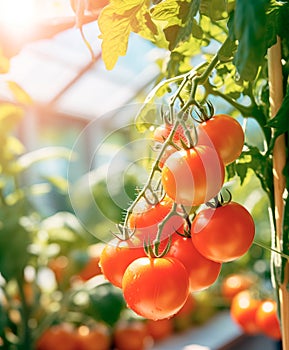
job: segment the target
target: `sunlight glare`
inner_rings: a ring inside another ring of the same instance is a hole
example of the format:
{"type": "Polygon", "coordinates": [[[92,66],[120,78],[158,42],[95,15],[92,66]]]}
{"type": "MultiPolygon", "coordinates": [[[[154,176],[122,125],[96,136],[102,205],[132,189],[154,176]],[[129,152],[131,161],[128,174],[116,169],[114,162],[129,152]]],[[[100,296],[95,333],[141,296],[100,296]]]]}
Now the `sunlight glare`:
{"type": "Polygon", "coordinates": [[[0,24],[8,26],[12,28],[17,28],[15,27],[22,28],[29,27],[36,19],[35,0],[0,0],[0,24]]]}

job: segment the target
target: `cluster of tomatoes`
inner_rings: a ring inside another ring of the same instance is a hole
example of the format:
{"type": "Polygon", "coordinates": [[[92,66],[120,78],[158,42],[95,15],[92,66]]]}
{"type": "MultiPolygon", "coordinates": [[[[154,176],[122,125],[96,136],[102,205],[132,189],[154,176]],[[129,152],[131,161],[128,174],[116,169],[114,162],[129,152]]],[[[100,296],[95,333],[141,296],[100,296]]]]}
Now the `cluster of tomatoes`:
{"type": "Polygon", "coordinates": [[[117,238],[108,243],[103,250],[100,259],[100,266],[105,277],[114,285],[121,288],[128,307],[143,317],[154,320],[170,318],[180,310],[191,292],[203,290],[215,282],[220,272],[222,263],[232,261],[245,254],[253,242],[255,230],[254,222],[249,212],[241,205],[233,201],[223,202],[218,201],[212,206],[201,206],[216,197],[223,186],[225,175],[225,166],[238,158],[244,145],[244,133],[239,123],[230,116],[222,114],[214,116],[197,126],[198,143],[192,145],[190,141],[190,129],[185,129],[180,125],[166,123],[155,130],[154,140],[163,144],[157,162],[161,176],[161,182],[165,195],[154,204],[142,197],[130,212],[126,224],[133,234],[127,239],[121,240],[117,238]],[[170,145],[166,141],[173,128],[174,133],[170,145]],[[191,219],[189,213],[195,212],[191,219]],[[149,243],[149,249],[143,247],[149,243]]]}
{"type": "Polygon", "coordinates": [[[226,277],[222,282],[222,289],[221,291],[224,298],[229,302],[230,308],[230,313],[233,320],[243,331],[245,333],[251,335],[262,334],[277,341],[281,339],[281,333],[277,310],[277,302],[270,296],[262,297],[256,288],[257,283],[256,278],[251,275],[241,274],[233,274],[226,277]]]}
{"type": "Polygon", "coordinates": [[[112,349],[123,350],[139,350],[151,348],[154,343],[164,339],[172,335],[178,327],[184,329],[190,318],[195,306],[196,301],[191,294],[182,308],[173,318],[154,321],[142,319],[121,319],[111,328],[103,322],[94,322],[89,325],[75,325],[65,322],[53,325],[46,330],[37,341],[36,346],[36,350],[108,350],[112,349]]]}

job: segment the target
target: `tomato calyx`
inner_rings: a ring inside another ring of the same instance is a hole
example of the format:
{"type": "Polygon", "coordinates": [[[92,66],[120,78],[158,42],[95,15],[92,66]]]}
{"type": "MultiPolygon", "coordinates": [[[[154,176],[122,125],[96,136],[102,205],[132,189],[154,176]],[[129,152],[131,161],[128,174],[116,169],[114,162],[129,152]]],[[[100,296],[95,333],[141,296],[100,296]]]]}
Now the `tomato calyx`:
{"type": "Polygon", "coordinates": [[[229,196],[230,197],[226,200],[221,192],[210,201],[206,202],[205,205],[213,209],[224,206],[224,205],[229,204],[232,200],[232,196],[231,192],[227,189],[225,189],[227,193],[229,196]]]}
{"type": "Polygon", "coordinates": [[[200,123],[206,122],[207,121],[213,117],[215,113],[215,110],[213,105],[208,99],[207,101],[206,99],[204,107],[203,105],[199,105],[197,106],[199,111],[195,111],[196,115],[197,113],[197,118],[193,116],[191,117],[193,118],[195,122],[200,123]]]}

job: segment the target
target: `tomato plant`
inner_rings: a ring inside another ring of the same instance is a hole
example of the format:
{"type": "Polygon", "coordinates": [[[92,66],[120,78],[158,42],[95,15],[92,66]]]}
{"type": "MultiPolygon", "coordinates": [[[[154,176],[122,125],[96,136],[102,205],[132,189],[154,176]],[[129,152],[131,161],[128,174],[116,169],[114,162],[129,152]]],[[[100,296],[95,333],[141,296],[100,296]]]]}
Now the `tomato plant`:
{"type": "Polygon", "coordinates": [[[234,260],[245,254],[248,250],[253,242],[255,231],[255,225],[251,215],[244,206],[234,202],[230,202],[214,208],[209,208],[201,210],[192,221],[191,232],[192,241],[198,251],[203,255],[209,259],[220,262],[226,262],[234,260]]]}
{"type": "Polygon", "coordinates": [[[136,260],[129,265],[124,274],[122,285],[124,297],[129,307],[138,314],[146,318],[155,320],[169,318],[179,311],[184,304],[189,294],[189,277],[185,268],[181,262],[174,258],[154,258],[144,257],[136,260]]]}
{"type": "Polygon", "coordinates": [[[196,249],[192,242],[191,238],[179,236],[178,238],[174,239],[170,247],[169,251],[167,255],[175,258],[181,261],[187,270],[189,275],[190,285],[190,291],[193,292],[201,290],[206,288],[210,286],[215,282],[218,277],[221,270],[221,263],[216,262],[206,258],[196,249]]]}
{"type": "Polygon", "coordinates": [[[215,115],[199,124],[197,129],[198,139],[198,145],[206,145],[215,148],[221,157],[225,165],[227,165],[235,161],[241,154],[244,144],[244,133],[242,128],[239,122],[233,118],[228,115],[224,114],[218,114],[220,115],[215,115]]]}
{"type": "Polygon", "coordinates": [[[187,206],[196,206],[205,203],[217,195],[223,186],[224,178],[224,166],[218,154],[214,149],[207,146],[197,146],[187,150],[183,150],[175,152],[167,159],[162,170],[162,182],[165,192],[177,203],[187,206]]]}

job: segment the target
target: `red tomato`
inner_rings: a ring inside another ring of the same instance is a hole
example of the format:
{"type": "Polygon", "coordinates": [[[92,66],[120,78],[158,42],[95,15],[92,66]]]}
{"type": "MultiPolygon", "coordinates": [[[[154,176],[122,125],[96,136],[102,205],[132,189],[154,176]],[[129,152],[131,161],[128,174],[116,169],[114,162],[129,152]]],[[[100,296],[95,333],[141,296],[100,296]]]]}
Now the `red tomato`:
{"type": "Polygon", "coordinates": [[[245,333],[250,334],[256,334],[260,332],[260,329],[256,321],[256,314],[259,307],[262,301],[253,298],[250,292],[246,290],[239,293],[233,298],[230,311],[232,319],[240,326],[245,333]]]}
{"type": "Polygon", "coordinates": [[[280,325],[277,313],[277,305],[275,301],[271,300],[265,300],[263,301],[262,301],[257,310],[256,317],[256,322],[259,327],[263,333],[267,336],[276,340],[280,340],[281,338],[281,334],[280,325]]]}
{"type": "MultiPolygon", "coordinates": [[[[135,237],[140,240],[141,245],[149,240],[152,243],[155,239],[157,234],[158,228],[158,224],[162,222],[165,217],[169,214],[172,208],[173,202],[167,195],[164,199],[155,205],[151,206],[144,200],[139,202],[130,216],[128,224],[130,228],[136,230],[135,237]]],[[[183,229],[184,222],[183,218],[177,215],[174,215],[166,222],[162,230],[161,241],[166,239],[177,231],[182,231],[183,229]]]]}
{"type": "Polygon", "coordinates": [[[170,249],[167,255],[175,258],[181,261],[187,270],[189,275],[190,285],[190,291],[193,292],[198,291],[204,289],[208,287],[214,283],[218,277],[221,269],[221,263],[216,262],[208,259],[201,255],[198,251],[194,246],[191,238],[187,238],[179,236],[178,238],[174,239],[170,247],[170,249]]]}
{"type": "Polygon", "coordinates": [[[221,283],[221,291],[222,295],[227,301],[231,302],[234,296],[240,292],[244,290],[248,289],[254,284],[255,280],[252,276],[247,275],[238,273],[237,273],[226,276],[221,283]]]}
{"type": "Polygon", "coordinates": [[[155,341],[163,340],[173,334],[174,328],[173,318],[165,318],[167,319],[153,320],[147,320],[146,324],[147,324],[148,333],[150,334],[155,341]]]}
{"type": "Polygon", "coordinates": [[[122,280],[124,272],[131,262],[135,261],[134,260],[145,256],[144,248],[143,247],[133,243],[133,240],[122,241],[116,238],[109,242],[102,251],[100,258],[100,266],[103,273],[106,278],[114,285],[120,288],[122,287],[122,280]]]}
{"type": "Polygon", "coordinates": [[[168,145],[162,155],[159,161],[159,165],[160,169],[162,169],[166,160],[167,160],[169,156],[177,151],[177,150],[174,146],[170,145],[168,145]]]}
{"type": "Polygon", "coordinates": [[[97,324],[91,329],[86,326],[80,326],[77,330],[76,334],[77,338],[78,350],[109,350],[111,342],[110,335],[108,327],[103,324],[97,324]]]}
{"type": "Polygon", "coordinates": [[[68,258],[65,256],[63,256],[61,255],[50,260],[48,264],[48,266],[54,273],[56,281],[59,283],[62,281],[68,268],[69,262],[68,258]]]}
{"type": "Polygon", "coordinates": [[[36,350],[78,350],[77,345],[77,337],[72,328],[65,324],[59,324],[61,325],[56,325],[49,328],[44,332],[38,340],[36,346],[36,350]]]}
{"type": "Polygon", "coordinates": [[[217,195],[221,189],[224,181],[224,165],[218,154],[214,149],[207,146],[197,146],[187,150],[178,151],[169,156],[164,165],[162,172],[162,183],[165,191],[169,197],[173,199],[177,203],[187,206],[196,206],[208,201],[217,195]]]}
{"type": "Polygon", "coordinates": [[[245,207],[235,202],[230,202],[214,209],[212,208],[201,210],[192,221],[191,230],[191,234],[192,240],[197,250],[203,255],[209,259],[219,262],[227,262],[238,258],[247,252],[253,242],[255,231],[255,225],[252,217],[245,207]]]}
{"type": "Polygon", "coordinates": [[[125,272],[122,285],[124,297],[128,306],[139,315],[149,319],[157,320],[171,317],[179,311],[184,304],[189,294],[189,279],[188,274],[184,266],[179,260],[172,258],[154,258],[144,257],[136,260],[129,265],[125,272]]]}
{"type": "MultiPolygon", "coordinates": [[[[171,124],[166,123],[159,126],[155,129],[153,137],[155,141],[162,143],[167,139],[172,129],[173,125],[171,124]]],[[[184,130],[180,124],[177,128],[176,132],[174,133],[173,140],[176,144],[181,145],[181,141],[180,143],[181,138],[184,142],[186,142],[186,138],[184,134],[184,130]]]]}
{"type": "Polygon", "coordinates": [[[116,325],[114,329],[114,342],[116,350],[144,350],[149,348],[151,344],[152,340],[148,333],[147,328],[145,322],[139,321],[119,321],[116,325]]]}
{"type": "Polygon", "coordinates": [[[238,121],[233,118],[229,116],[224,114],[219,114],[221,115],[216,115],[208,120],[200,124],[197,129],[198,135],[198,145],[206,145],[215,148],[220,155],[225,165],[231,163],[237,159],[240,155],[242,151],[244,144],[244,133],[242,128],[238,121]]]}

